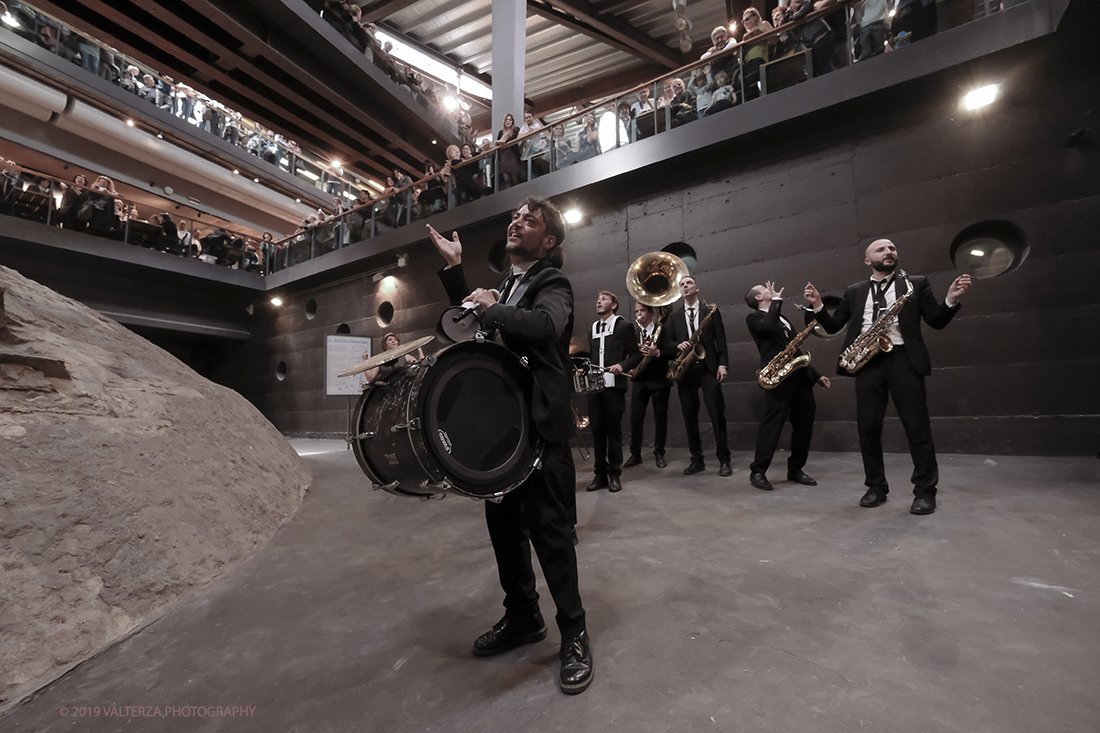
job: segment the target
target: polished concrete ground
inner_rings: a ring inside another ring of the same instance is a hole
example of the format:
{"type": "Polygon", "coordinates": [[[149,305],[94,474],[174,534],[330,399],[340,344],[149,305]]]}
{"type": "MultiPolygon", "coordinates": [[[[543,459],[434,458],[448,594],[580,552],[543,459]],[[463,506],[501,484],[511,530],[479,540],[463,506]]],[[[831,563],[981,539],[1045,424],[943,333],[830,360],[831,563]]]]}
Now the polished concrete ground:
{"type": "MultiPolygon", "coordinates": [[[[372,491],[342,442],[298,441],[317,479],[299,512],[254,559],[137,634],[81,666],[0,720],[3,731],[527,731],[981,732],[1098,731],[1100,716],[1100,460],[941,455],[941,508],[931,517],[909,515],[908,456],[887,457],[895,491],[881,508],[860,509],[860,458],[851,454],[814,454],[807,470],[821,481],[816,488],[789,485],[773,470],[774,493],[749,487],[746,454],[735,454],[733,478],[719,478],[713,461],[701,476],[684,478],[682,453],[662,472],[649,463],[627,471],[626,491],[578,494],[581,579],[595,651],[596,680],[583,696],[565,697],[556,687],[558,637],[489,660],[472,657],[469,643],[500,616],[500,595],[479,503],[456,497],[426,503],[372,491]],[[213,717],[217,708],[253,708],[246,716],[213,717]],[[159,708],[168,718],[138,718],[159,708]]],[[[577,483],[587,485],[592,468],[581,462],[577,483]]],[[[550,620],[554,607],[544,592],[542,610],[550,620]]]]}

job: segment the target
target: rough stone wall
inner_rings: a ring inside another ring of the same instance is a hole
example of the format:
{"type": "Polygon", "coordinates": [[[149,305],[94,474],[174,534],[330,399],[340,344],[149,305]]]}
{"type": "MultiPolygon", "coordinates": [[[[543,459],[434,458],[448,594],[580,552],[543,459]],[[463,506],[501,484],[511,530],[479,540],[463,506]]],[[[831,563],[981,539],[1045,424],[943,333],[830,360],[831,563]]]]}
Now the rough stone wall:
{"type": "Polygon", "coordinates": [[[0,708],[10,705],[151,619],[180,596],[205,585],[257,550],[298,507],[311,478],[286,439],[250,404],[235,392],[203,379],[172,356],[97,313],[0,266],[0,534],[0,708]]]}

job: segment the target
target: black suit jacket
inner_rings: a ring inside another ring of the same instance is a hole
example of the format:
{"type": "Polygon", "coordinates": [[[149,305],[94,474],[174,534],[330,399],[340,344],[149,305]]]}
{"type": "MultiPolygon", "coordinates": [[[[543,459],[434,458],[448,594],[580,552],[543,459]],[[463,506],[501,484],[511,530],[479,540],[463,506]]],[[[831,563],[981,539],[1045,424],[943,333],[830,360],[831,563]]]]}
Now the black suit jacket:
{"type": "MultiPolygon", "coordinates": [[[[619,364],[624,372],[632,369],[640,363],[642,356],[639,350],[632,325],[623,318],[618,318],[611,334],[604,339],[605,344],[604,363],[608,367],[614,364],[619,364]]],[[[593,364],[599,363],[599,339],[591,337],[591,326],[588,333],[590,357],[593,364]]],[[[629,378],[621,374],[615,376],[614,389],[625,390],[629,382],[629,378]]]]}
{"type": "MultiPolygon", "coordinates": [[[[725,333],[720,310],[716,309],[713,316],[702,331],[699,341],[707,353],[702,363],[696,362],[695,368],[702,368],[716,376],[719,365],[728,369],[728,353],[725,333]]],[[[690,336],[686,323],[685,308],[682,303],[667,319],[662,334],[662,354],[671,361],[679,355],[678,344],[688,340],[690,336]]],[[[709,310],[709,305],[698,299],[697,304],[696,323],[702,323],[709,310]]]]}
{"type": "MultiPolygon", "coordinates": [[[[534,381],[531,403],[532,418],[536,428],[547,441],[564,442],[573,435],[575,425],[571,410],[572,378],[568,350],[573,330],[573,293],[569,280],[560,270],[540,261],[531,268],[521,282],[512,305],[495,304],[482,313],[482,326],[487,329],[497,329],[505,346],[518,356],[526,358],[534,381]]],[[[451,302],[457,306],[469,291],[461,264],[438,272],[451,302]]],[[[498,290],[508,278],[506,273],[498,284],[498,290]]]]}
{"type": "MultiPolygon", "coordinates": [[[[922,318],[930,326],[936,329],[943,329],[962,306],[949,307],[943,300],[936,299],[926,277],[907,275],[914,288],[914,293],[902,308],[898,318],[899,329],[905,344],[905,354],[914,370],[926,376],[931,373],[931,363],[929,353],[922,336],[920,322],[922,318]]],[[[842,351],[852,344],[862,331],[864,310],[870,289],[870,279],[853,284],[847,288],[834,314],[830,316],[825,308],[817,313],[817,319],[827,333],[836,333],[847,323],[848,327],[844,340],[842,351]]],[[[902,277],[895,277],[893,284],[895,296],[900,298],[907,289],[902,277]]],[[[843,376],[853,376],[838,366],[837,373],[843,376]]]]}
{"type": "MultiPolygon", "coordinates": [[[[779,299],[773,299],[766,313],[757,309],[746,316],[746,322],[760,353],[760,368],[764,367],[779,353],[785,348],[796,333],[793,329],[789,336],[785,335],[780,317],[783,301],[779,299]]],[[[806,371],[812,383],[816,383],[821,376],[812,365],[807,365],[803,371],[806,371]]],[[[797,349],[796,354],[802,354],[801,349],[797,349]]],[[[792,322],[792,329],[796,328],[792,322]]]]}

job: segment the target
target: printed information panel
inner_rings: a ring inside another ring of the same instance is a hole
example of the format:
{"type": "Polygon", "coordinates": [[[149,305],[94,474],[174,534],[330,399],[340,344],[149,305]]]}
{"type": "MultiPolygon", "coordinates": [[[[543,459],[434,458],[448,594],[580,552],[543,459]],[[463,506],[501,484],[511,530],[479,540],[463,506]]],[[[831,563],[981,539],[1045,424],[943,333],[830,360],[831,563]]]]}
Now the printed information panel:
{"type": "Polygon", "coordinates": [[[365,380],[363,374],[340,378],[338,374],[362,362],[371,355],[371,337],[360,337],[341,335],[326,335],[326,396],[344,395],[357,396],[362,392],[361,381],[365,380]]]}

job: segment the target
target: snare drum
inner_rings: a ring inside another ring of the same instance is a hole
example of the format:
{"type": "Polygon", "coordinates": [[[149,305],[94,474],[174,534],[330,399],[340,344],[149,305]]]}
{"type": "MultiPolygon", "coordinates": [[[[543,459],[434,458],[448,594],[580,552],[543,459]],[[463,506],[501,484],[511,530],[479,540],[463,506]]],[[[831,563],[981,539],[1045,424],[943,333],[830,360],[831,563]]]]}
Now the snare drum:
{"type": "Polygon", "coordinates": [[[605,389],[604,372],[605,370],[597,365],[593,365],[588,358],[572,358],[574,393],[585,393],[601,391],[605,389]]]}
{"type": "Polygon", "coordinates": [[[538,465],[543,443],[531,423],[530,406],[531,374],[515,355],[499,344],[467,341],[455,345],[370,384],[355,408],[352,446],[359,465],[376,487],[397,495],[430,498],[451,491],[477,499],[498,499],[521,484],[538,465]]]}

